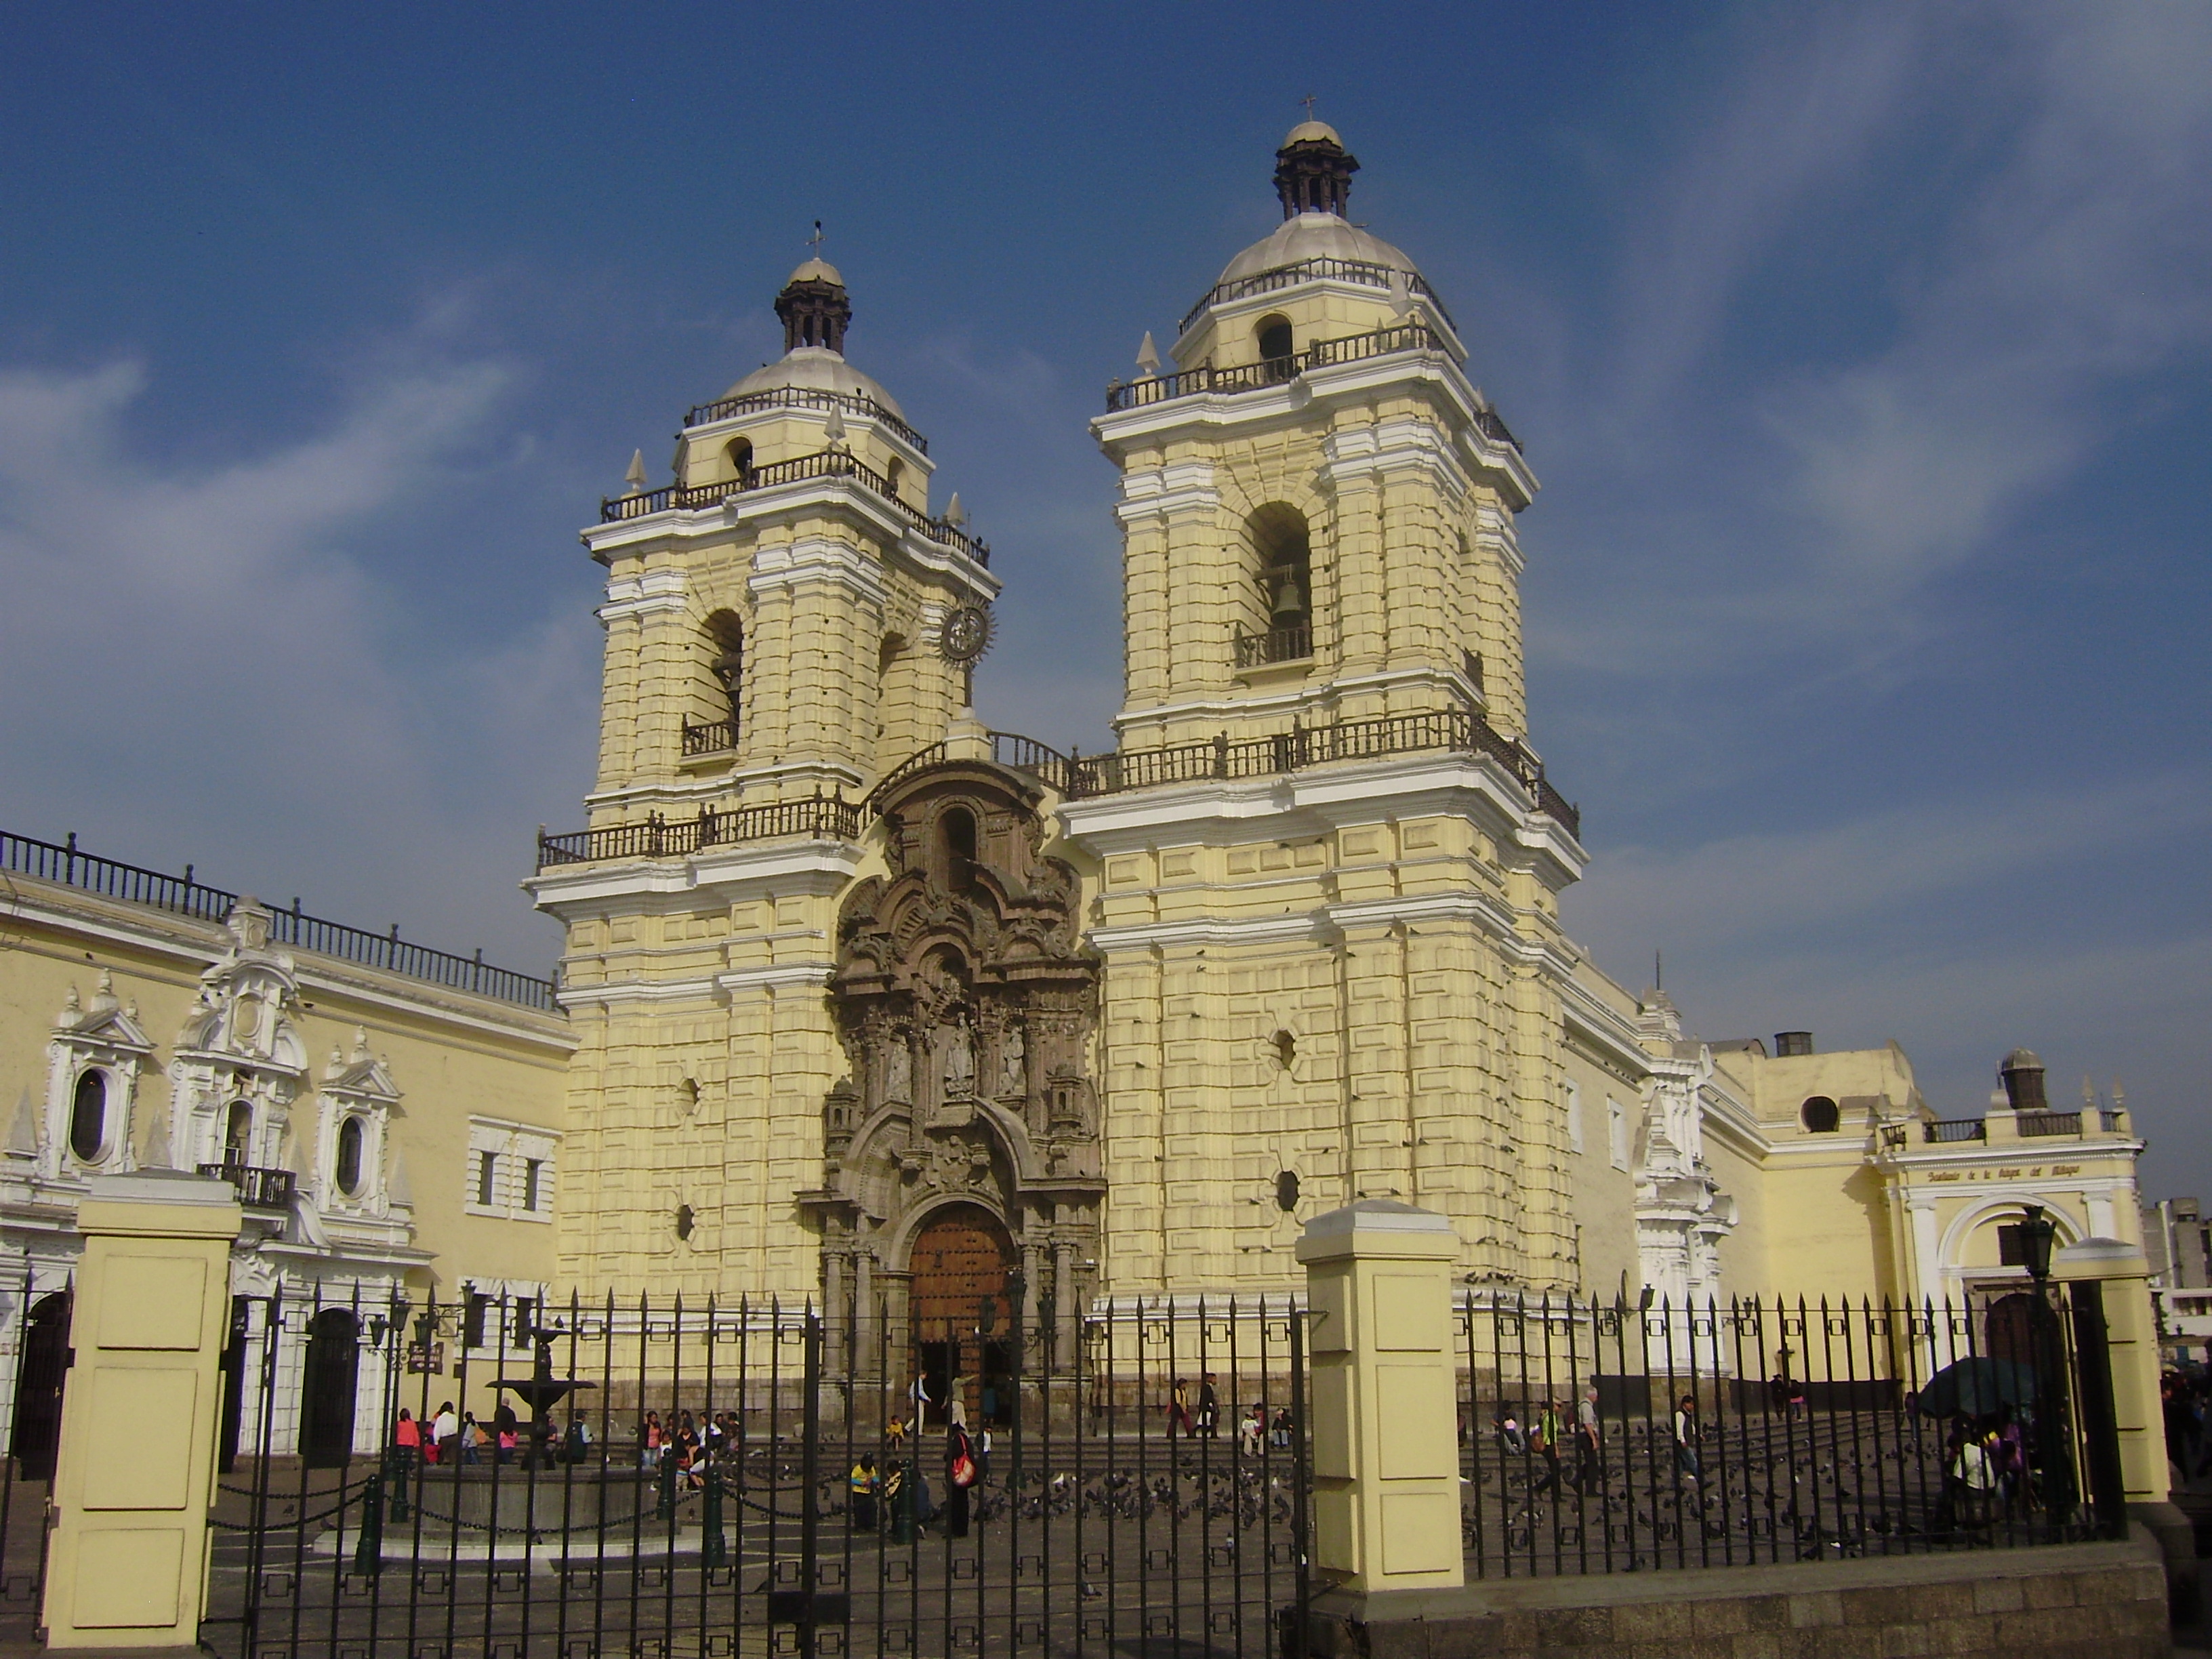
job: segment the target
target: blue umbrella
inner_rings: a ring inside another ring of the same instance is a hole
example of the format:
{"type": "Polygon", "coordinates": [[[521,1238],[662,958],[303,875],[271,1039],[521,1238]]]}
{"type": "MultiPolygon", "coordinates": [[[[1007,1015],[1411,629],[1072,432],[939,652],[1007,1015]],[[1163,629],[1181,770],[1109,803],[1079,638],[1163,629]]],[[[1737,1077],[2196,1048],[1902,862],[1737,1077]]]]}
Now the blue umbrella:
{"type": "Polygon", "coordinates": [[[2033,1367],[2006,1359],[1978,1355],[1956,1363],[1937,1372],[1918,1395],[1917,1411],[1931,1417],[1994,1415],[2003,1407],[2031,1405],[2036,1397],[2036,1377],[2033,1367]]]}

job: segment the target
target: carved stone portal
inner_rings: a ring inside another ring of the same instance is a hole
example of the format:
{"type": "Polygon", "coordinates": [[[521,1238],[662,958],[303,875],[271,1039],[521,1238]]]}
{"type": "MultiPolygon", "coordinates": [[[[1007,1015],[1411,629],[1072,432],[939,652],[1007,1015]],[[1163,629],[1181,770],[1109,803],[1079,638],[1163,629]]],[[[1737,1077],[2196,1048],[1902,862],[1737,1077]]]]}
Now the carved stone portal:
{"type": "Polygon", "coordinates": [[[1100,963],[1081,941],[1076,872],[1044,853],[1038,786],[1019,775],[982,762],[951,761],[905,777],[880,803],[891,873],[859,884],[842,906],[831,996],[850,1071],[824,1097],[825,1164],[821,1188],[801,1196],[822,1231],[824,1298],[835,1328],[852,1330],[866,1357],[878,1330],[902,1342],[939,1340],[910,1328],[906,1293],[915,1241],[936,1212],[972,1204],[1001,1223],[1016,1254],[998,1286],[995,1313],[975,1310],[978,1323],[1020,1322],[1034,1335],[1026,1365],[1073,1360],[1078,1310],[1091,1291],[1104,1187],[1090,1048],[1097,1018],[1100,963]]]}

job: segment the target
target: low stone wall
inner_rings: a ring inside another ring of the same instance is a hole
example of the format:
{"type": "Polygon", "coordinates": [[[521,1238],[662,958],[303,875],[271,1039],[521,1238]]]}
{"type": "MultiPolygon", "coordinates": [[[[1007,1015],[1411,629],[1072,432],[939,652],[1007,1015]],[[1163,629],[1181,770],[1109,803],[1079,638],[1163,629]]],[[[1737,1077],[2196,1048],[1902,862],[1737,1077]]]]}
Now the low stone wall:
{"type": "Polygon", "coordinates": [[[1713,1570],[1480,1582],[1462,1590],[1364,1601],[1326,1592],[1316,1599],[1309,1644],[1315,1659],[1905,1659],[2001,1655],[2002,1659],[2167,1659],[2172,1653],[2166,1573],[2157,1543],[2142,1532],[2123,1542],[1713,1570]]]}

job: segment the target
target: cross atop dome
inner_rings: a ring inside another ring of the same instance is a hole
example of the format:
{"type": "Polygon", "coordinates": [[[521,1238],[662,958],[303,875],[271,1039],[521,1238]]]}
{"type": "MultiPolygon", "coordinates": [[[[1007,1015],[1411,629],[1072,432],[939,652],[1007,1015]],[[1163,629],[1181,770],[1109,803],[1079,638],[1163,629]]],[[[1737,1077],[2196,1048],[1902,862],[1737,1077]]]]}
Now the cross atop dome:
{"type": "Polygon", "coordinates": [[[1309,118],[1292,129],[1277,152],[1274,180],[1286,220],[1305,211],[1345,216],[1348,200],[1351,174],[1359,169],[1359,162],[1345,150],[1340,135],[1329,125],[1311,118],[1312,96],[1304,99],[1309,118]]]}

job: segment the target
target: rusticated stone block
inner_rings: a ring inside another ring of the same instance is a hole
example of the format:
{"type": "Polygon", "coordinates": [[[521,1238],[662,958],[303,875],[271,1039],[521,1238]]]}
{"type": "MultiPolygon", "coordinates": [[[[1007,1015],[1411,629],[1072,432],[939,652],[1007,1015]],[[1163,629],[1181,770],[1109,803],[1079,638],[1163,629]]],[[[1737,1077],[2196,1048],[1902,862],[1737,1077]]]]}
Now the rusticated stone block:
{"type": "Polygon", "coordinates": [[[1620,1606],[1613,1610],[1613,1629],[1616,1639],[1633,1644],[1649,1643],[1683,1644],[1693,1634],[1690,1605],[1680,1601],[1666,1601],[1620,1606]]]}
{"type": "Polygon", "coordinates": [[[1729,1649],[1729,1659],[1782,1659],[1781,1632],[1770,1629],[1756,1629],[1730,1638],[1729,1649]]]}
{"type": "Polygon", "coordinates": [[[1986,1614],[2017,1611],[2025,1605],[2021,1581],[2016,1578],[2002,1577],[1979,1580],[1973,1586],[1973,1612],[1986,1614]]]}
{"type": "Polygon", "coordinates": [[[1791,1622],[1790,1604],[1791,1598],[1778,1595],[1745,1598],[1742,1602],[1750,1629],[1754,1632],[1775,1632],[1789,1627],[1791,1622]]]}
{"type": "Polygon", "coordinates": [[[1740,1600],[1692,1601],[1690,1604],[1693,1635],[1699,1639],[1729,1636],[1748,1631],[1751,1626],[1746,1603],[1740,1600]]]}
{"type": "Polygon", "coordinates": [[[1787,1598],[1789,1624],[1793,1627],[1803,1629],[1840,1625],[1844,1621],[1840,1593],[1836,1591],[1818,1591],[1810,1593],[1793,1594],[1787,1598]]]}
{"type": "Polygon", "coordinates": [[[2056,1608],[2073,1606],[2075,1601],[2075,1574],[2052,1574],[2021,1579],[2025,1607],[2030,1609],[2056,1608]]]}
{"type": "Polygon", "coordinates": [[[1542,1610],[1534,1616],[1539,1649],[1583,1649],[1591,1644],[1611,1642],[1614,1636],[1613,1607],[1598,1607],[1542,1610]]]}

